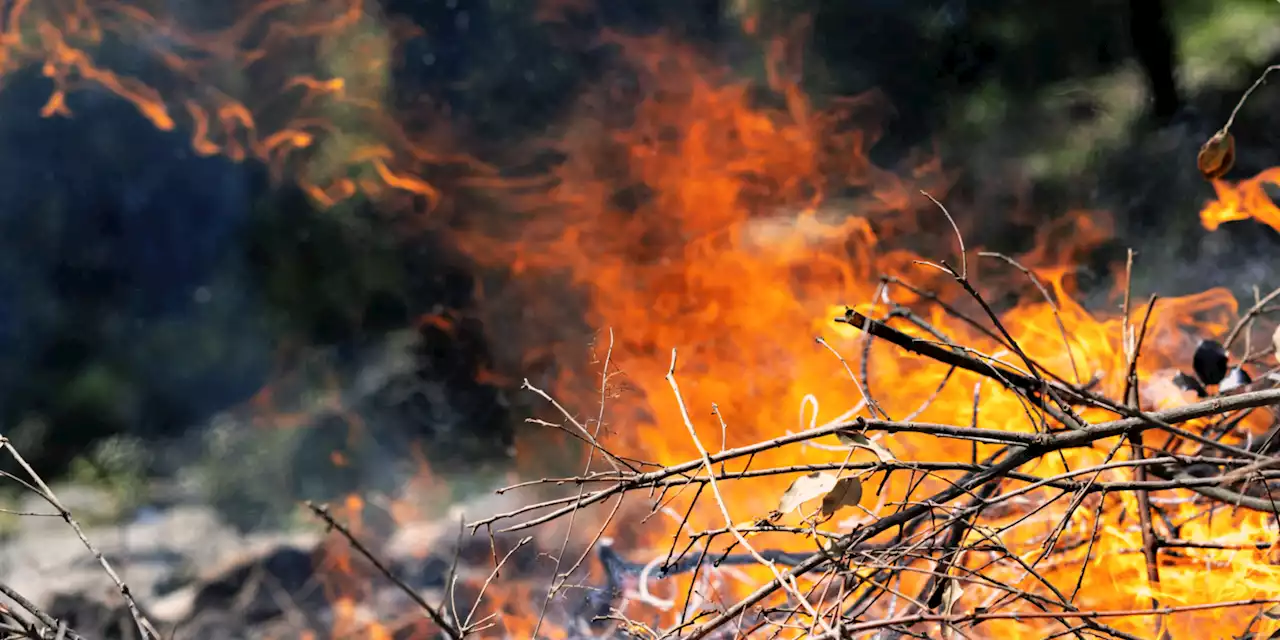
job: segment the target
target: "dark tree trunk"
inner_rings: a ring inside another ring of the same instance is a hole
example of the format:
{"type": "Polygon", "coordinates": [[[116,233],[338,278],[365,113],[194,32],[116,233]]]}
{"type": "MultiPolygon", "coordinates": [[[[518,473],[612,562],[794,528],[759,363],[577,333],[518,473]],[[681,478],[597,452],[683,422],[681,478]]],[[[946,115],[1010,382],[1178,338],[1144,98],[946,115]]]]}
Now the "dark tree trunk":
{"type": "Polygon", "coordinates": [[[1157,122],[1165,123],[1171,120],[1182,105],[1175,75],[1177,53],[1167,14],[1164,0],[1129,0],[1129,20],[1131,37],[1137,58],[1146,76],[1152,99],[1152,116],[1157,122]]]}

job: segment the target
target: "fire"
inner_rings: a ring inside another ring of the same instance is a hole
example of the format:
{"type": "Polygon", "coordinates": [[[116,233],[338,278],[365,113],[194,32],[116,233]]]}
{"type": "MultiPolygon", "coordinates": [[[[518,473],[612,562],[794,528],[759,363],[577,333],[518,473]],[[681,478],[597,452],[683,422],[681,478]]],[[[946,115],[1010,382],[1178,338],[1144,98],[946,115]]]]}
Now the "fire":
{"type": "MultiPolygon", "coordinates": [[[[521,215],[461,231],[456,241],[478,262],[506,268],[536,293],[523,311],[527,331],[546,330],[546,350],[563,361],[551,395],[584,411],[600,403],[599,379],[577,365],[581,337],[548,325],[564,316],[567,295],[547,283],[562,283],[582,298],[585,323],[600,335],[612,331],[609,360],[624,371],[631,390],[606,399],[604,443],[620,455],[666,466],[700,458],[681,416],[687,407],[699,440],[713,451],[747,445],[867,412],[870,401],[893,418],[1025,432],[1035,430],[1021,401],[988,380],[875,343],[865,351],[862,333],[831,321],[847,305],[874,317],[894,306],[919,312],[918,322],[893,321],[895,328],[922,340],[936,340],[931,329],[993,358],[1017,363],[991,336],[928,305],[925,290],[977,314],[950,276],[921,263],[916,248],[966,270],[983,288],[1017,295],[1016,304],[1002,305],[1001,322],[1027,354],[1067,380],[1119,397],[1126,381],[1125,322],[1118,314],[1094,314],[1073,300],[1073,259],[1110,233],[1101,214],[1078,212],[1040,235],[1038,249],[1019,257],[1030,275],[969,248],[962,257],[946,217],[920,190],[942,199],[950,181],[933,157],[886,170],[870,159],[878,119],[888,108],[878,96],[817,100],[806,95],[783,60],[769,59],[762,82],[745,82],[691,48],[662,38],[609,35],[605,39],[623,52],[627,69],[569,114],[555,144],[564,155],[545,191],[509,198],[521,215]],[[678,349],[680,400],[666,383],[671,349],[678,349]]],[[[426,176],[439,164],[460,163],[499,186],[494,170],[425,143],[388,104],[389,72],[401,32],[361,0],[229,2],[221,28],[197,30],[148,1],[20,0],[7,8],[0,48],[0,73],[38,64],[53,84],[45,115],[72,115],[75,91],[89,85],[117,94],[162,130],[189,130],[194,151],[265,163],[279,178],[296,180],[323,206],[360,194],[394,207],[433,208],[444,195],[426,176]],[[119,40],[142,42],[157,70],[154,78],[133,77],[103,64],[119,40]]],[[[1153,496],[1184,540],[1218,544],[1162,550],[1159,583],[1147,579],[1133,493],[1088,494],[1068,513],[1069,500],[1042,486],[1013,502],[1020,508],[985,514],[969,536],[997,536],[1019,562],[964,554],[958,567],[1047,598],[1065,592],[1080,610],[1110,612],[1236,600],[1277,592],[1280,574],[1274,563],[1275,524],[1253,510],[1207,512],[1183,490],[1153,496]]],[[[1238,316],[1230,293],[1217,289],[1156,305],[1138,370],[1147,407],[1184,401],[1176,392],[1159,390],[1168,369],[1185,362],[1197,336],[1221,336],[1238,316]]],[[[718,487],[731,522],[707,500],[682,519],[653,516],[642,527],[630,504],[609,534],[626,537],[621,553],[644,560],[667,551],[673,536],[759,519],[774,509],[793,476],[767,475],[718,487]]],[[[1025,602],[1006,603],[991,585],[974,584],[953,604],[960,612],[988,608],[1006,615],[973,628],[988,637],[1039,638],[1063,629],[1025,602]]],[[[946,484],[945,474],[901,474],[868,480],[859,513],[820,524],[821,531],[842,532],[946,484]]],[[[390,629],[361,618],[362,581],[377,579],[354,565],[347,548],[330,554],[336,632],[391,637],[390,629]]],[[[1220,200],[1202,213],[1206,226],[1251,216],[1280,229],[1280,215],[1261,187],[1280,176],[1272,170],[1235,186],[1215,182],[1220,200]]],[[[1045,458],[1024,472],[1047,478],[1112,461],[1096,481],[1131,481],[1127,448],[1112,440],[1045,458]]],[[[970,461],[993,453],[996,447],[911,434],[886,435],[877,442],[902,461],[970,461]]],[[[537,593],[498,582],[489,591],[497,625],[484,635],[529,638],[540,624],[537,593]]],[[[1172,637],[1201,638],[1247,627],[1256,610],[1240,607],[1163,615],[1172,637]]],[[[844,461],[848,451],[807,446],[770,449],[751,458],[752,469],[844,461]]],[[[727,605],[773,575],[757,566],[721,580],[717,598],[727,605]]],[[[1129,615],[1107,619],[1117,629],[1142,637],[1152,633],[1153,616],[1129,615]]],[[[519,443],[523,464],[545,456],[546,433],[536,431],[519,443]]],[[[791,534],[760,533],[750,539],[757,548],[795,548],[791,534]]],[[[929,576],[909,573],[894,589],[916,594],[929,576]]],[[[664,504],[663,513],[683,514],[691,498],[683,494],[664,504]]],[[[662,597],[684,598],[688,577],[662,588],[662,597]]],[[[356,521],[364,503],[354,496],[345,507],[356,521]]],[[[669,626],[678,608],[650,613],[669,626]]],[[[800,590],[829,587],[803,577],[800,590]]],[[[1108,414],[1090,409],[1082,417],[1102,421],[1108,414]]]]}
{"type": "Polygon", "coordinates": [[[489,169],[467,157],[435,153],[435,132],[405,125],[422,120],[402,117],[390,105],[390,77],[398,45],[418,31],[380,16],[375,3],[358,0],[237,0],[208,6],[197,12],[174,12],[170,3],[153,0],[102,2],[94,0],[18,0],[4,8],[0,47],[0,81],[26,67],[37,66],[52,85],[43,116],[73,116],[75,94],[80,91],[106,91],[128,101],[158,129],[190,131],[192,150],[201,155],[221,154],[236,161],[254,159],[270,167],[275,178],[294,180],[322,205],[334,205],[359,193],[375,198],[398,198],[428,211],[438,204],[440,193],[424,176],[440,165],[461,165],[480,176],[489,169]]]}
{"type": "MultiPolygon", "coordinates": [[[[882,344],[870,348],[867,381],[856,380],[862,343],[858,331],[830,324],[845,303],[868,312],[895,304],[934,310],[926,320],[954,341],[994,355],[998,347],[989,337],[924,305],[917,293],[879,281],[880,273],[903,274],[919,288],[944,291],[950,281],[892,244],[929,233],[934,248],[952,244],[946,220],[915,189],[937,189],[946,182],[931,162],[900,173],[880,169],[866,157],[875,129],[847,125],[884,107],[870,97],[818,109],[791,82],[774,82],[775,104],[763,106],[749,83],[734,80],[682,47],[660,39],[617,39],[633,65],[642,98],[623,124],[611,125],[618,108],[589,98],[571,120],[560,147],[567,157],[543,212],[519,227],[519,239],[491,244],[472,239],[472,255],[508,259],[522,274],[566,277],[587,294],[590,326],[613,330],[612,356],[637,392],[615,399],[606,410],[607,447],[663,466],[698,459],[699,453],[681,423],[681,409],[665,382],[671,346],[679,349],[678,379],[700,440],[713,451],[747,445],[835,420],[861,408],[864,390],[891,417],[1015,430],[1031,430],[1021,402],[978,376],[955,373],[882,344]],[[982,394],[978,417],[973,417],[975,387],[982,394]],[[818,343],[819,336],[851,365],[818,343]]],[[[1273,525],[1264,514],[1243,512],[1209,518],[1186,496],[1160,498],[1186,540],[1233,540],[1241,549],[1183,549],[1165,556],[1158,585],[1147,581],[1133,494],[1092,496],[1072,512],[1051,556],[1047,549],[1056,524],[1067,516],[1067,500],[1039,491],[1028,496],[1027,506],[1055,500],[1028,520],[1022,512],[981,521],[1054,588],[1067,594],[1087,567],[1073,603],[1084,610],[1144,610],[1154,597],[1165,606],[1252,598],[1273,588],[1280,574],[1272,564],[1273,525]],[[1096,544],[1083,543],[1098,530],[1096,544]]],[[[1029,355],[1070,381],[1099,380],[1097,389],[1118,398],[1124,385],[1123,320],[1091,313],[1072,300],[1073,260],[1111,234],[1103,214],[1079,212],[1041,233],[1037,249],[1021,258],[1052,296],[1051,303],[1018,271],[987,263],[969,264],[998,290],[1020,292],[1019,302],[1002,315],[1002,322],[1029,355]]],[[[1230,293],[1217,289],[1156,305],[1139,368],[1150,406],[1186,402],[1179,392],[1159,393],[1160,384],[1194,347],[1192,336],[1224,335],[1237,315],[1230,293]]],[[[781,475],[719,485],[733,523],[749,522],[770,512],[794,476],[781,475]]],[[[976,452],[956,441],[901,434],[879,441],[903,460],[968,460],[976,452]]],[[[1176,637],[1196,637],[1249,624],[1252,612],[1215,609],[1167,616],[1164,625],[1176,637]]],[[[1128,458],[1126,452],[1108,456],[1114,441],[1041,461],[1034,472],[1041,478],[1128,458]]],[[[842,461],[845,451],[779,448],[752,455],[752,469],[842,461]]],[[[1062,628],[1044,619],[997,619],[982,625],[984,637],[1043,637],[1062,628]]],[[[982,571],[993,580],[1048,594],[1023,568],[995,563],[982,571]]],[[[683,524],[689,533],[727,526],[715,507],[700,503],[683,524]]],[[[658,519],[644,531],[649,554],[664,554],[677,523],[658,519]]],[[[1131,615],[1108,623],[1131,634],[1150,635],[1155,618],[1131,615]]],[[[964,595],[962,607],[990,607],[1000,592],[979,587],[964,595]]],[[[904,478],[888,482],[879,513],[908,494],[904,478]]],[[[756,534],[757,548],[787,547],[789,536],[756,534]]],[[[755,568],[737,596],[773,576],[755,568]]],[[[1097,476],[1103,481],[1129,478],[1132,471],[1120,467],[1097,476]]],[[[913,594],[925,581],[906,578],[900,592],[913,594]]],[[[583,380],[568,378],[558,387],[570,396],[583,380]]],[[[669,511],[684,515],[688,496],[671,501],[669,511]]],[[[900,329],[922,339],[933,339],[920,328],[903,324],[900,329]]],[[[595,406],[587,391],[574,396],[584,406],[595,406]]],[[[876,510],[877,498],[866,496],[861,506],[876,510]]],[[[1104,420],[1104,412],[1084,412],[1085,419],[1104,420]]],[[[686,582],[672,587],[670,594],[686,593],[686,582]]],[[[819,586],[801,579],[801,590],[819,586]]]]}
{"type": "Polygon", "coordinates": [[[1209,230],[1217,229],[1223,223],[1242,220],[1252,219],[1280,231],[1280,209],[1267,192],[1268,186],[1280,186],[1280,168],[1265,169],[1254,177],[1234,184],[1217,180],[1213,181],[1213,187],[1217,195],[1217,199],[1205,205],[1201,212],[1201,220],[1204,227],[1209,230]]]}

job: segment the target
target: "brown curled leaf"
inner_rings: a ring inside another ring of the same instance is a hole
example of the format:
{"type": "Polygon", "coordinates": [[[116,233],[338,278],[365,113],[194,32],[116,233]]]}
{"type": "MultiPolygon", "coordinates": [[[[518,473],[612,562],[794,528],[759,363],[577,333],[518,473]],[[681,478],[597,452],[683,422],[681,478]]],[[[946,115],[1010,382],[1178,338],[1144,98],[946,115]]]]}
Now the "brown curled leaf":
{"type": "Polygon", "coordinates": [[[857,506],[862,496],[862,486],[860,480],[856,477],[845,477],[839,479],[834,486],[822,499],[821,512],[824,518],[830,518],[839,510],[848,507],[857,506]]]}

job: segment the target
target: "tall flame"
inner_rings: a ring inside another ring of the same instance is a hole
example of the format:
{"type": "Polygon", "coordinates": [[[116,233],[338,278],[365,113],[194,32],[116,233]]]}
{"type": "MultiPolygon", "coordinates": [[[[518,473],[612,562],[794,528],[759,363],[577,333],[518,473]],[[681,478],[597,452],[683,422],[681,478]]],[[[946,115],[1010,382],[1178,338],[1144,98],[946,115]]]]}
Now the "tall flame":
{"type": "MultiPolygon", "coordinates": [[[[559,144],[567,158],[542,209],[519,227],[516,242],[468,239],[465,245],[477,258],[507,261],[532,282],[563,275],[588,294],[588,324],[615,337],[610,354],[637,391],[609,401],[607,444],[619,453],[664,465],[698,459],[699,453],[681,421],[681,408],[665,381],[672,347],[680,352],[676,374],[700,440],[713,450],[750,444],[839,419],[862,406],[864,391],[892,417],[1024,431],[1034,428],[1017,398],[973,376],[875,344],[863,366],[861,336],[829,321],[844,305],[884,311],[886,299],[910,308],[930,308],[928,322],[956,342],[993,354],[1000,347],[989,337],[924,305],[917,294],[880,280],[879,273],[901,274],[922,289],[944,290],[950,280],[892,244],[927,238],[935,249],[954,244],[946,219],[914,190],[946,185],[933,163],[923,163],[903,177],[877,167],[866,155],[876,136],[864,120],[884,107],[870,96],[817,110],[784,74],[772,74],[773,104],[685,48],[660,38],[614,38],[632,64],[641,97],[635,110],[617,108],[598,96],[586,99],[559,144]],[[982,396],[975,417],[974,391],[982,396]]],[[[1264,543],[1258,550],[1190,549],[1166,556],[1159,584],[1148,584],[1132,494],[1091,498],[1071,513],[1052,491],[1028,494],[1025,512],[983,520],[1017,556],[1063,594],[1083,579],[1074,604],[1084,610],[1144,609],[1152,603],[1181,604],[1252,598],[1280,581],[1267,546],[1275,540],[1274,525],[1262,514],[1243,512],[1207,519],[1186,495],[1160,502],[1188,539],[1264,543]],[[1057,522],[1066,519],[1065,541],[1048,557],[1045,543],[1057,522]],[[1083,543],[1095,530],[1101,535],[1093,545],[1083,543]]],[[[1072,259],[1111,234],[1104,213],[1077,212],[1040,234],[1038,248],[1021,258],[1050,292],[1048,301],[1016,271],[970,259],[969,268],[1000,289],[1023,294],[1001,320],[1028,354],[1070,380],[1100,379],[1099,390],[1119,397],[1126,370],[1120,317],[1094,315],[1072,300],[1072,259]]],[[[1224,334],[1236,316],[1236,303],[1227,290],[1217,289],[1156,305],[1140,369],[1148,404],[1183,403],[1182,394],[1157,383],[1194,348],[1193,337],[1224,334]]],[[[771,512],[793,475],[719,483],[733,522],[749,521],[771,512]]],[[[976,454],[967,443],[901,434],[881,442],[904,460],[968,460],[976,454]]],[[[1247,625],[1253,612],[1213,610],[1172,616],[1166,622],[1174,637],[1197,637],[1247,625]]],[[[812,447],[773,449],[751,456],[752,469],[840,461],[847,454],[812,447]]],[[[1035,473],[1045,476],[1106,463],[1114,441],[1038,462],[1035,473]]],[[[1062,629],[1041,618],[983,623],[985,637],[1039,638],[1062,629]]],[[[1021,565],[997,563],[981,569],[992,580],[1051,596],[1021,565]]],[[[708,502],[691,511],[684,526],[692,532],[726,527],[724,516],[708,502]]],[[[675,521],[646,528],[649,553],[663,554],[676,530],[675,521]]],[[[1153,620],[1136,615],[1108,622],[1130,634],[1150,634],[1153,620]]],[[[888,481],[883,498],[891,505],[908,494],[906,477],[888,481]]],[[[561,381],[560,392],[590,407],[594,402],[572,378],[561,381]]],[[[970,607],[988,606],[999,591],[979,587],[967,596],[970,607]]],[[[532,321],[561,303],[549,295],[524,313],[532,321]]],[[[759,535],[761,549],[795,544],[787,535],[759,535]]],[[[897,586],[905,594],[921,587],[924,579],[918,575],[897,586]]],[[[900,329],[923,339],[935,339],[919,327],[903,324],[900,329]]],[[[1125,480],[1132,471],[1101,472],[1099,479],[1125,480]]],[[[669,502],[672,513],[685,514],[686,495],[669,502]]],[[[861,506],[874,510],[876,498],[867,496],[861,506]]]]}

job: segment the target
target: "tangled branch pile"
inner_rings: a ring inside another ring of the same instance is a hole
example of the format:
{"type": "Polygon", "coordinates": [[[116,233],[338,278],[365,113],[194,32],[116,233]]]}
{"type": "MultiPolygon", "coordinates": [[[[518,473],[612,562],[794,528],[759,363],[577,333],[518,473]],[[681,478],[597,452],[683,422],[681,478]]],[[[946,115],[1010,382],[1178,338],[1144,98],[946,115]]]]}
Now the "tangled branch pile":
{"type": "MultiPolygon", "coordinates": [[[[945,317],[972,327],[998,344],[1007,358],[954,343],[919,310],[893,305],[876,313],[849,309],[835,321],[859,329],[865,346],[859,375],[835,352],[862,396],[858,416],[736,448],[707,449],[693,424],[678,385],[675,351],[667,379],[684,421],[682,431],[701,453],[697,459],[644,471],[644,463],[607,449],[600,437],[566,412],[563,417],[609,468],[521,485],[576,485],[576,493],[473,522],[470,527],[505,533],[528,530],[562,518],[584,520],[580,509],[613,501],[605,523],[592,540],[605,569],[605,596],[592,599],[591,620],[640,638],[810,637],[1006,637],[1013,625],[1030,625],[1042,637],[1203,637],[1194,627],[1225,613],[1244,621],[1231,637],[1279,637],[1280,599],[1260,585],[1249,597],[1222,599],[1214,581],[1229,573],[1239,579],[1274,578],[1276,527],[1250,532],[1245,539],[1204,536],[1203,522],[1235,517],[1242,509],[1280,515],[1275,408],[1280,402],[1279,368],[1262,371],[1254,381],[1245,371],[1273,365],[1276,346],[1254,351],[1249,338],[1236,367],[1229,367],[1229,352],[1267,311],[1280,290],[1258,299],[1221,343],[1207,338],[1195,353],[1193,370],[1161,381],[1141,380],[1138,366],[1156,298],[1132,322],[1126,286],[1123,388],[1116,398],[1099,391],[1101,379],[1072,383],[1027,354],[960,267],[933,265],[954,279],[985,316],[973,317],[929,292],[915,291],[945,317]],[[892,419],[875,399],[867,359],[876,340],[949,368],[943,386],[960,369],[1017,397],[1027,418],[1022,424],[978,426],[985,399],[975,387],[971,414],[950,425],[914,421],[934,398],[907,417],[892,419]],[[657,512],[676,513],[680,525],[665,554],[648,562],[630,562],[600,537],[630,494],[657,512]],[[1133,531],[1146,573],[1121,588],[1144,591],[1149,606],[1123,609],[1093,606],[1109,597],[1086,578],[1091,568],[1117,559],[1098,555],[1107,536],[1124,536],[1133,531]],[[747,522],[736,522],[723,488],[781,474],[795,478],[772,512],[747,522]],[[904,434],[969,442],[970,460],[897,457],[884,436],[904,434]],[[1161,572],[1194,571],[1203,566],[1204,598],[1198,602],[1161,602],[1161,572]],[[804,446],[848,450],[843,461],[754,468],[751,463],[763,452],[789,448],[795,461],[805,460],[804,446]],[[1155,381],[1199,397],[1157,410],[1140,396],[1155,381]],[[724,526],[699,530],[689,524],[695,510],[720,514],[724,526]],[[1069,463],[1072,451],[1084,448],[1105,452],[1100,463],[1069,463]],[[655,596],[659,584],[676,576],[684,580],[670,598],[655,596]],[[1237,564],[1227,572],[1209,573],[1212,564],[1237,564]],[[869,450],[871,460],[855,460],[855,450],[869,450]],[[1262,438],[1258,425],[1271,425],[1262,438]]],[[[552,580],[552,593],[565,589],[572,568],[552,580]]],[[[1058,320],[1064,343],[1068,329],[1058,320]]]]}

